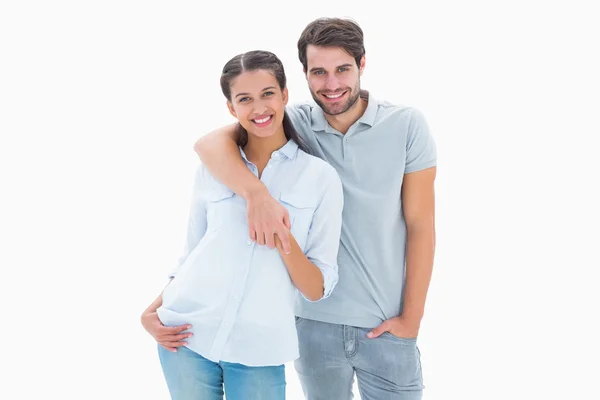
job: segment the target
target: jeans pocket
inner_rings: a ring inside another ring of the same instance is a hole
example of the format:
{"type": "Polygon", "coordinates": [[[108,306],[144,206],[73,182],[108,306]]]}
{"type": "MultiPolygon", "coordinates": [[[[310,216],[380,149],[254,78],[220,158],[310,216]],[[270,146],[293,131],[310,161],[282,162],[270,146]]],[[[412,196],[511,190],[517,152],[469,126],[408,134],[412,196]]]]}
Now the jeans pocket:
{"type": "Polygon", "coordinates": [[[402,390],[421,390],[423,387],[423,381],[420,356],[420,352],[417,345],[417,338],[401,338],[387,332],[381,335],[382,340],[379,357],[382,368],[380,372],[383,377],[394,383],[397,388],[402,388],[402,390]]]}
{"type": "Polygon", "coordinates": [[[408,345],[416,345],[417,341],[417,338],[404,338],[396,336],[389,332],[383,332],[382,336],[390,339],[399,343],[405,344],[408,345]]]}

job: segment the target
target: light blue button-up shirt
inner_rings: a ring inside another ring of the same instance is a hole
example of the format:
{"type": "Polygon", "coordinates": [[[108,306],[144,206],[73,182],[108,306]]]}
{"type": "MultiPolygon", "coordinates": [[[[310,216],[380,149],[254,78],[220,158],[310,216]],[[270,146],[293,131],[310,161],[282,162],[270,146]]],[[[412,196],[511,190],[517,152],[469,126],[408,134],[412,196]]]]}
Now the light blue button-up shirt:
{"type": "MultiPolygon", "coordinates": [[[[200,165],[195,178],[186,244],[184,253],[176,267],[170,274],[173,279],[163,292],[163,304],[157,311],[161,322],[167,326],[190,324],[193,336],[186,340],[190,349],[210,360],[232,362],[252,366],[280,365],[298,358],[298,342],[295,326],[294,303],[297,297],[303,297],[293,284],[278,250],[258,245],[249,240],[245,201],[217,180],[200,165]]],[[[334,168],[324,161],[300,150],[295,142],[289,141],[282,148],[274,152],[260,178],[271,194],[288,209],[292,226],[291,232],[308,259],[321,270],[324,280],[324,298],[328,297],[338,281],[337,257],[340,239],[343,202],[343,192],[340,179],[334,168]]],[[[258,170],[239,149],[250,170],[258,177],[258,170]]]]}

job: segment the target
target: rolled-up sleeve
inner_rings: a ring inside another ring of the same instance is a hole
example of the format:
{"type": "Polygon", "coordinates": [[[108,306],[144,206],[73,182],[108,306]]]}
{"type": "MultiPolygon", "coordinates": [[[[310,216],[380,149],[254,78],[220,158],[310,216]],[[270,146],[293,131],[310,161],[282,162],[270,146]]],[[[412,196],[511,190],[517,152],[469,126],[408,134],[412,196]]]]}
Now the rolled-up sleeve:
{"type": "Polygon", "coordinates": [[[204,180],[204,167],[200,164],[196,170],[192,192],[192,197],[190,206],[187,230],[186,238],[183,252],[174,268],[172,268],[168,275],[169,278],[174,278],[195,247],[198,245],[205,234],[207,229],[206,202],[204,196],[203,184],[204,180]]]}
{"type": "MultiPolygon", "coordinates": [[[[337,173],[333,167],[327,165],[322,178],[327,181],[324,192],[313,216],[307,239],[305,250],[305,254],[309,260],[319,268],[323,275],[324,287],[324,292],[322,298],[316,301],[322,300],[330,296],[338,281],[338,268],[337,259],[340,241],[342,222],[343,200],[343,190],[341,181],[337,173]]],[[[308,302],[312,301],[303,296],[308,302]]]]}

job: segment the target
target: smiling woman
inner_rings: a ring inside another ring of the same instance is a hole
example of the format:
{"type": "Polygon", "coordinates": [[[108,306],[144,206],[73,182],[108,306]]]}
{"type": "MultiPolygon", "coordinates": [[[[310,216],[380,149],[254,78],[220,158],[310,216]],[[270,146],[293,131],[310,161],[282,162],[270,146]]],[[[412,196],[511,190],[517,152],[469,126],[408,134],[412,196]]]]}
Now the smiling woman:
{"type": "Polygon", "coordinates": [[[340,240],[343,199],[341,181],[334,168],[322,160],[307,153],[285,111],[288,95],[283,64],[274,54],[264,51],[252,51],[234,57],[223,67],[220,83],[230,112],[238,121],[237,135],[239,150],[248,169],[265,184],[287,210],[290,224],[287,234],[292,251],[285,251],[281,242],[274,249],[257,247],[248,237],[245,200],[221,183],[202,166],[198,168],[194,185],[186,248],[180,264],[170,275],[173,279],[156,301],[143,313],[142,322],[159,344],[159,357],[172,399],[201,398],[211,400],[221,399],[225,391],[228,400],[244,399],[281,400],[285,398],[285,364],[299,358],[294,309],[297,293],[311,303],[329,297],[338,280],[337,255],[340,240]]]}
{"type": "Polygon", "coordinates": [[[228,107],[231,115],[238,119],[238,128],[237,135],[238,145],[244,147],[248,142],[248,132],[255,137],[255,143],[259,143],[258,139],[266,139],[272,137],[281,138],[281,130],[287,140],[292,140],[303,150],[308,153],[308,149],[296,131],[284,109],[288,101],[288,92],[284,67],[280,60],[272,53],[264,51],[251,51],[234,57],[224,66],[221,78],[221,89],[227,100],[228,107]]]}

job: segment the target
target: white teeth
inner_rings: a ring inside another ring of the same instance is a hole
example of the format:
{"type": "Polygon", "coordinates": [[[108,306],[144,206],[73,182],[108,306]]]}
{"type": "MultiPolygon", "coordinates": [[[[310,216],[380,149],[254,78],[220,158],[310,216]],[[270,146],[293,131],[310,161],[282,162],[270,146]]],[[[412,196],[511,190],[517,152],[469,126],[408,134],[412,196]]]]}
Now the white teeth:
{"type": "Polygon", "coordinates": [[[325,95],[327,98],[334,99],[341,97],[344,94],[342,93],[341,93],[337,95],[325,95]]]}
{"type": "Polygon", "coordinates": [[[261,119],[255,119],[254,122],[258,123],[256,124],[261,124],[267,122],[269,119],[270,121],[271,116],[268,116],[268,117],[261,119]]]}

